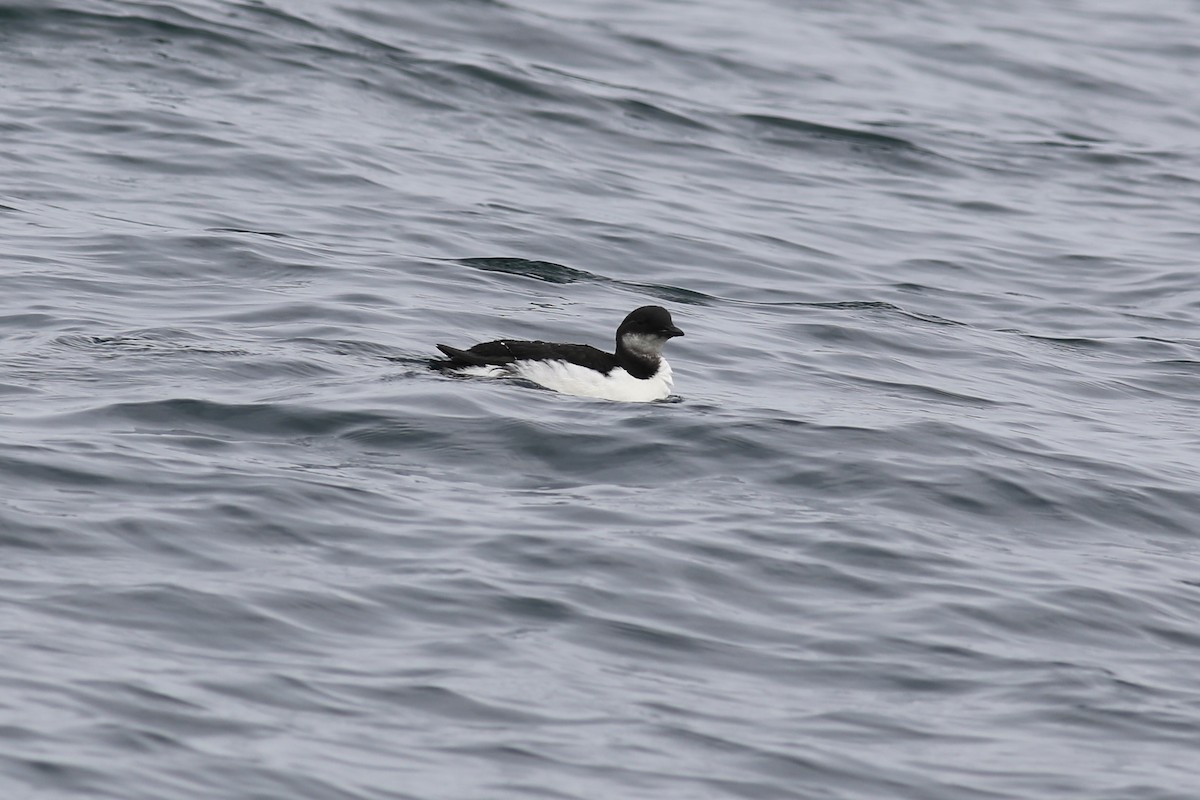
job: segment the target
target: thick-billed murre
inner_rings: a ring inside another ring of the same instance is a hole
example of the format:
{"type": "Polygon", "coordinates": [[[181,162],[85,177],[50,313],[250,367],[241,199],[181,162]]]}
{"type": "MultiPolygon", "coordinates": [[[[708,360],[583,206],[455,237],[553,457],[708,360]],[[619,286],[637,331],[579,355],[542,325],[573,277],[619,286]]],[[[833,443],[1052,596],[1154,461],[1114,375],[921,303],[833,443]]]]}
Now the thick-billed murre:
{"type": "Polygon", "coordinates": [[[668,398],[673,386],[672,370],[661,354],[663,347],[670,338],[685,334],[673,324],[669,311],[659,306],[643,306],[630,313],[617,329],[615,353],[608,353],[587,345],[550,343],[539,341],[500,340],[477,344],[466,351],[440,344],[436,345],[450,360],[433,362],[433,366],[467,375],[494,377],[508,376],[524,378],[544,387],[567,394],[628,402],[647,402],[668,398]]]}

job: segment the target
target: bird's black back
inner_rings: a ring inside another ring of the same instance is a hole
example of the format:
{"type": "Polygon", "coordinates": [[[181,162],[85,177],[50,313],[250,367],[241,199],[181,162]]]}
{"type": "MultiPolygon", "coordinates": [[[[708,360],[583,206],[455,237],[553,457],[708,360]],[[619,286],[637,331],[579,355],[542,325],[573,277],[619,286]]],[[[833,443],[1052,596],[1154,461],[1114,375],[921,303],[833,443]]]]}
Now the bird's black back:
{"type": "Polygon", "coordinates": [[[588,345],[551,343],[539,341],[498,340],[475,345],[466,351],[439,344],[438,348],[456,365],[486,366],[490,365],[501,366],[524,360],[559,360],[568,362],[606,374],[618,365],[617,357],[588,345]]]}

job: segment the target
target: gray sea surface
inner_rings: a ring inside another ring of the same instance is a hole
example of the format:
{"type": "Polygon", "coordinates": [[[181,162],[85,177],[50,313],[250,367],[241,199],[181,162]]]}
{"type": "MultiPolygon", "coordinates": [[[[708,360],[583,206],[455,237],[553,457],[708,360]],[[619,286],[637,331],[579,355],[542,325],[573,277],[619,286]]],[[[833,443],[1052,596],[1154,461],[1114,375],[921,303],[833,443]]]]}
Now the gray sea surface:
{"type": "Polygon", "coordinates": [[[0,790],[2,800],[305,800],[713,798],[844,800],[1192,800],[1200,796],[1200,11],[1197,0],[953,2],[945,0],[30,0],[0,3],[0,790]],[[460,346],[502,337],[609,345],[620,318],[643,304],[664,304],[687,335],[668,345],[677,396],[658,404],[623,404],[565,396],[517,382],[453,378],[427,368],[437,342],[460,346]]]}

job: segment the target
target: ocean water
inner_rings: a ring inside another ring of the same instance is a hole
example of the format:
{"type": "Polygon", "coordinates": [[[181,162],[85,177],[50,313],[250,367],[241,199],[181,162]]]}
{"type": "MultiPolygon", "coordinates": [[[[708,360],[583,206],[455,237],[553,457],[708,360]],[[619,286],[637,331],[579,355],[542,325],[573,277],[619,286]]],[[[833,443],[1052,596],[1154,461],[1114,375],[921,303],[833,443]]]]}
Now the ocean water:
{"type": "Polygon", "coordinates": [[[623,798],[1179,800],[1200,797],[1200,47],[1200,6],[1193,0],[954,3],[943,0],[579,0],[34,0],[0,3],[0,797],[11,800],[623,798]],[[669,344],[677,396],[646,406],[571,398],[517,383],[449,378],[426,368],[435,348],[513,336],[605,345],[629,309],[662,303],[688,335],[669,344]]]}

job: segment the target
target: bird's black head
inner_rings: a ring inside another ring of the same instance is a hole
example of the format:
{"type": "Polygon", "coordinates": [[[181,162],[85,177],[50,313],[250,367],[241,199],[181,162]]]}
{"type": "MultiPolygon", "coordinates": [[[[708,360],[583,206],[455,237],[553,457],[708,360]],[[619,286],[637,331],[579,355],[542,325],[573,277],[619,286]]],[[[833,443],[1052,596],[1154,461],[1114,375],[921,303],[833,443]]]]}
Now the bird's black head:
{"type": "Polygon", "coordinates": [[[684,332],[674,325],[670,314],[664,307],[650,305],[639,308],[628,314],[620,326],[617,333],[618,341],[625,334],[638,334],[642,336],[659,338],[664,340],[677,336],[683,336],[684,332]]]}
{"type": "Polygon", "coordinates": [[[668,310],[658,306],[645,306],[632,311],[619,326],[616,336],[616,353],[618,360],[624,368],[636,377],[643,378],[651,376],[658,370],[664,344],[672,337],[684,335],[683,331],[674,325],[668,310]]]}

